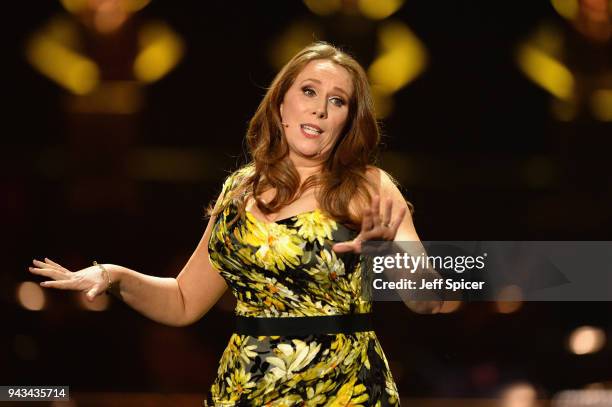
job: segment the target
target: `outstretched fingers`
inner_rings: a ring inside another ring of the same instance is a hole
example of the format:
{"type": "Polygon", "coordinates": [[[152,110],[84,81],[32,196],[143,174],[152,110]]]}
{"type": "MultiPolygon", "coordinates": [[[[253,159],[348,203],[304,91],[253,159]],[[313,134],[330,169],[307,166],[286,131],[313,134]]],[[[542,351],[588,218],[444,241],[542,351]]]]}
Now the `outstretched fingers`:
{"type": "Polygon", "coordinates": [[[76,289],[76,282],[72,280],[61,280],[59,281],[45,281],[40,283],[40,285],[44,287],[60,289],[65,290],[72,290],[76,289]]]}
{"type": "Polygon", "coordinates": [[[383,226],[390,226],[392,221],[392,212],[393,202],[391,199],[387,198],[385,201],[383,212],[382,222],[383,226]]]}
{"type": "Polygon", "coordinates": [[[385,199],[382,215],[380,205],[380,197],[374,194],[370,207],[364,210],[362,218],[361,230],[359,234],[354,240],[347,242],[343,242],[333,245],[332,249],[337,253],[353,252],[358,253],[362,253],[362,242],[370,240],[394,240],[398,230],[407,212],[407,207],[400,207],[396,214],[393,214],[393,199],[385,199]]]}
{"type": "Polygon", "coordinates": [[[59,268],[56,266],[36,260],[33,260],[33,264],[37,267],[29,267],[29,271],[34,274],[40,275],[46,277],[56,280],[64,280],[69,278],[69,271],[63,268],[59,268]]]}
{"type": "Polygon", "coordinates": [[[50,259],[45,257],[45,263],[49,264],[65,272],[70,272],[70,271],[59,264],[55,262],[50,259]]]}
{"type": "MultiPolygon", "coordinates": [[[[394,240],[398,230],[407,212],[407,207],[401,207],[394,215],[393,210],[393,203],[392,199],[386,199],[384,203],[382,215],[372,216],[374,220],[373,223],[372,228],[368,229],[363,229],[362,236],[362,240],[394,240]]],[[[373,206],[378,204],[375,201],[373,206]]]]}
{"type": "Polygon", "coordinates": [[[366,210],[365,210],[362,216],[361,233],[364,233],[369,231],[375,227],[372,210],[368,209],[366,210]]]}
{"type": "Polygon", "coordinates": [[[381,224],[380,213],[380,198],[378,195],[374,195],[372,199],[371,207],[370,211],[371,213],[373,226],[374,228],[381,224]]]}
{"type": "Polygon", "coordinates": [[[341,253],[354,252],[357,250],[356,242],[353,240],[354,241],[337,243],[332,246],[332,250],[337,253],[341,253]]]}
{"type": "Polygon", "coordinates": [[[395,237],[400,226],[407,212],[407,208],[405,207],[401,207],[398,214],[396,215],[395,219],[390,222],[389,224],[389,228],[393,237],[395,237]]]}

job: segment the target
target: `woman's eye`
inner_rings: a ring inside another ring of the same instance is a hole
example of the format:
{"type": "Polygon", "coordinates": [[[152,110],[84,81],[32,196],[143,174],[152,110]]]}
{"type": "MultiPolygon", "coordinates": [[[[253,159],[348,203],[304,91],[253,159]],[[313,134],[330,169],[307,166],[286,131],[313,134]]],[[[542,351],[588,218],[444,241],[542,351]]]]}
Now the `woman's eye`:
{"type": "Polygon", "coordinates": [[[304,88],[302,88],[303,93],[308,96],[314,95],[315,93],[313,89],[306,87],[304,88]]]}
{"type": "Polygon", "coordinates": [[[343,99],[336,97],[330,99],[334,105],[335,104],[337,106],[343,106],[345,103],[343,99]]]}

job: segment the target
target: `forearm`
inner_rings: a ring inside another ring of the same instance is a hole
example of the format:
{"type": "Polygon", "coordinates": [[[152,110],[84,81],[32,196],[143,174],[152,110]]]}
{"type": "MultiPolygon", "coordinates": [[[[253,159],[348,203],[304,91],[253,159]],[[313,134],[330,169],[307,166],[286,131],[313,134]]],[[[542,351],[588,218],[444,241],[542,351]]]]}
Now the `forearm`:
{"type": "MultiPolygon", "coordinates": [[[[443,295],[438,292],[431,292],[428,299],[410,300],[412,299],[404,299],[405,304],[413,311],[417,313],[424,314],[435,314],[440,312],[444,302],[443,295]]],[[[434,281],[440,279],[440,274],[433,270],[428,276],[422,279],[429,281],[434,281]]]]}
{"type": "MultiPolygon", "coordinates": [[[[432,267],[428,263],[411,262],[411,267],[394,267],[384,270],[388,281],[396,283],[396,287],[401,287],[400,282],[410,282],[410,289],[399,289],[396,291],[406,306],[416,313],[426,314],[439,312],[444,300],[443,291],[435,288],[434,282],[442,279],[441,275],[432,267]]],[[[397,253],[406,254],[414,258],[426,256],[426,251],[420,242],[405,242],[402,246],[395,242],[389,242],[388,245],[391,253],[397,253]]]]}
{"type": "Polygon", "coordinates": [[[131,307],[143,315],[159,323],[172,326],[185,326],[185,306],[178,282],[175,278],[165,277],[157,277],[140,273],[118,265],[104,264],[109,272],[113,283],[110,292],[131,307]]]}
{"type": "MultiPolygon", "coordinates": [[[[431,314],[439,312],[443,304],[443,297],[438,290],[430,289],[423,289],[418,291],[418,295],[412,290],[398,290],[398,293],[405,305],[414,312],[422,314],[431,314]]],[[[389,278],[389,280],[397,282],[405,279],[413,282],[418,286],[422,285],[423,281],[432,282],[441,279],[440,274],[435,270],[431,268],[423,268],[414,273],[407,272],[403,270],[390,273],[393,277],[389,278]]]]}

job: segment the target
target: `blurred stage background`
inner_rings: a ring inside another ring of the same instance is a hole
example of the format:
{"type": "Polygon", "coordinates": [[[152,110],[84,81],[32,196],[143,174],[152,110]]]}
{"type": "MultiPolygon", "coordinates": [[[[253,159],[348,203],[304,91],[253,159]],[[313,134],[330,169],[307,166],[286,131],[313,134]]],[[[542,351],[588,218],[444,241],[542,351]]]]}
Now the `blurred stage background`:
{"type": "MultiPolygon", "coordinates": [[[[226,174],[244,161],[243,138],[247,123],[278,68],[298,49],[317,38],[348,49],[368,70],[385,136],[379,164],[397,177],[415,208],[414,221],[422,240],[611,240],[610,149],[612,145],[612,43],[609,1],[524,1],[336,0],[265,2],[170,2],[137,0],[51,0],[7,3],[5,60],[9,89],[3,131],[0,215],[6,251],[0,287],[6,325],[0,338],[0,385],[71,385],[74,406],[125,406],[199,405],[215,373],[219,357],[231,333],[233,301],[229,293],[198,324],[182,329],[154,324],[111,297],[87,305],[79,294],[41,290],[27,270],[32,259],[48,257],[76,270],[94,261],[119,264],[156,276],[176,276],[195,248],[205,227],[204,208],[216,195],[226,174]]],[[[417,316],[398,304],[376,304],[377,331],[406,406],[502,406],[506,407],[612,405],[609,392],[603,404],[583,404],[567,389],[588,389],[592,401],[612,386],[611,305],[607,303],[492,303],[449,304],[443,315],[417,316]]]]}

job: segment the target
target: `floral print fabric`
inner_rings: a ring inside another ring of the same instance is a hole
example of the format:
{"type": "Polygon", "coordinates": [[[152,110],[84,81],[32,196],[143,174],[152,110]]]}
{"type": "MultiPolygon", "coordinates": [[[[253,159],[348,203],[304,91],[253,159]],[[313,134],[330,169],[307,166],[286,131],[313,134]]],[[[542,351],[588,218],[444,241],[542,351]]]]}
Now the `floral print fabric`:
{"type": "MultiPolygon", "coordinates": [[[[241,170],[228,177],[223,186],[220,199],[224,209],[215,222],[209,243],[210,260],[226,281],[237,301],[236,315],[252,317],[300,317],[371,312],[371,304],[362,293],[362,276],[359,256],[352,254],[337,255],[331,248],[334,243],[353,239],[357,233],[331,219],[318,209],[274,222],[260,221],[249,212],[232,224],[238,208],[231,202],[227,202],[227,193],[237,184],[237,178],[245,174],[241,170]]],[[[326,334],[302,336],[250,336],[233,333],[221,358],[217,375],[205,404],[221,406],[399,406],[399,396],[384,354],[374,331],[346,334],[326,334]]]]}

